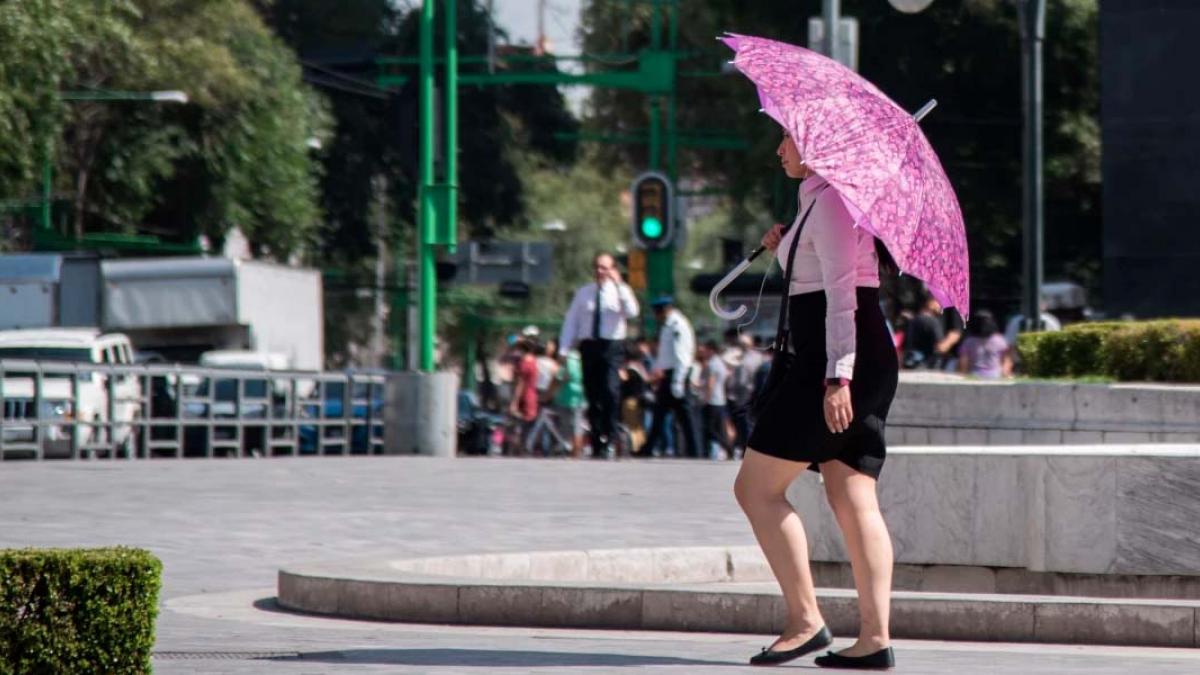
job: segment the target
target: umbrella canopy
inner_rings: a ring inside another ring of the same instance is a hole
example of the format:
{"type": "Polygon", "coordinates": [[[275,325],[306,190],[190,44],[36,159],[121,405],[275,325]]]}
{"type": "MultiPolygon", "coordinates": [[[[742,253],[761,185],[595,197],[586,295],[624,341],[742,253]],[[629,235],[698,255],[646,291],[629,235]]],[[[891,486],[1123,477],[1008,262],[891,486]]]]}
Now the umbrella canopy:
{"type": "Polygon", "coordinates": [[[732,63],[756,85],[763,111],[788,131],[806,165],[837,191],[857,223],[882,241],[903,272],[921,279],[944,308],[953,306],[964,316],[969,315],[969,268],[967,244],[962,214],[955,194],[934,151],[910,113],[904,110],[857,73],[822,55],[800,47],[752,36],[728,35],[720,39],[736,52],[732,63]]]}

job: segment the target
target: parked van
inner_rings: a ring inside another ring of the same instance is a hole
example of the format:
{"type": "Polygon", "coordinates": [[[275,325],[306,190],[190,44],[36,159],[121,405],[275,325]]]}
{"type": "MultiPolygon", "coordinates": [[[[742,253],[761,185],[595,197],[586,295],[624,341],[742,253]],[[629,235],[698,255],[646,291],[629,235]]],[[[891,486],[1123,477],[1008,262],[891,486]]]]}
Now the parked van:
{"type": "MultiPolygon", "coordinates": [[[[132,365],[133,350],[128,337],[120,333],[105,334],[94,328],[61,328],[0,331],[0,361],[65,362],[96,365],[132,365]]],[[[113,385],[114,396],[112,441],[115,447],[127,453],[132,451],[135,436],[132,422],[141,415],[141,384],[135,375],[118,375],[113,385]]],[[[108,377],[105,373],[84,373],[79,376],[78,395],[69,412],[72,419],[102,423],[108,421],[108,377]]],[[[21,417],[37,417],[32,407],[35,378],[33,373],[6,371],[3,380],[6,426],[21,417]],[[10,412],[14,415],[14,420],[7,419],[10,412]]],[[[70,375],[50,373],[43,377],[42,399],[59,401],[70,390],[70,375]]],[[[77,445],[108,440],[105,428],[80,425],[74,430],[77,445]]]]}

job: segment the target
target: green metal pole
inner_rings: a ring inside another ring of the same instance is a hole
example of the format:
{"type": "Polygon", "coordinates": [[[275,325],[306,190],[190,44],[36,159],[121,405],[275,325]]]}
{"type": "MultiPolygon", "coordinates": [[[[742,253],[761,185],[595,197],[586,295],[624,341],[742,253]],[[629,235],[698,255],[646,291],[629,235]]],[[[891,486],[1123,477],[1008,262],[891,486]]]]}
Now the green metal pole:
{"type": "Polygon", "coordinates": [[[649,109],[648,158],[649,168],[656,170],[660,168],[661,160],[660,108],[660,102],[658,96],[651,96],[649,103],[649,109]]]}
{"type": "Polygon", "coordinates": [[[416,365],[421,371],[429,372],[433,370],[433,346],[436,316],[436,272],[431,242],[434,237],[437,216],[434,169],[435,133],[434,106],[434,71],[433,44],[436,0],[427,0],[423,3],[420,27],[420,125],[421,129],[420,150],[420,224],[417,248],[420,270],[420,363],[416,365]]]}
{"type": "MultiPolygon", "coordinates": [[[[458,124],[458,62],[457,39],[457,0],[447,0],[447,14],[445,20],[446,62],[445,137],[445,179],[446,185],[444,222],[447,233],[456,233],[457,213],[457,192],[458,188],[457,173],[458,124]]],[[[451,237],[447,243],[450,253],[455,252],[456,244],[451,237]]]]}

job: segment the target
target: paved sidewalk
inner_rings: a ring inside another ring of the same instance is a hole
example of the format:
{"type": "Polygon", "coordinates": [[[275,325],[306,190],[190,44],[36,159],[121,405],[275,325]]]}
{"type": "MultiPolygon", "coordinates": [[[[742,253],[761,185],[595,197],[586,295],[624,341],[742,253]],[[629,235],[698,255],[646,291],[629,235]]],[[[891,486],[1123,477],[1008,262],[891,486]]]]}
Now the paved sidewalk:
{"type": "MultiPolygon", "coordinates": [[[[754,541],[729,492],[737,465],[679,461],[617,463],[495,459],[365,458],[314,458],[289,460],[221,460],[134,462],[0,463],[0,546],[91,546],[121,544],[147,547],[164,560],[163,610],[158,621],[156,673],[519,672],[628,672],[631,668],[693,673],[740,672],[748,655],[770,641],[768,636],[400,625],[303,617],[271,611],[269,602],[278,568],[293,563],[358,557],[400,557],[481,552],[649,546],[749,545],[754,541]]],[[[1198,651],[951,643],[901,643],[901,673],[1200,673],[1198,651]]]]}

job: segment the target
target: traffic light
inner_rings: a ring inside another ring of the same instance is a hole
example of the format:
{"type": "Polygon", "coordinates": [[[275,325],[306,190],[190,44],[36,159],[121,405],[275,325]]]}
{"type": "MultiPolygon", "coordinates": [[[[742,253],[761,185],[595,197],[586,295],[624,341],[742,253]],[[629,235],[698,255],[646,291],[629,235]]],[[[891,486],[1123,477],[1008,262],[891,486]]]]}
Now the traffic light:
{"type": "Polygon", "coordinates": [[[671,182],[665,175],[657,172],[646,172],[634,179],[631,190],[633,206],[632,234],[634,242],[643,249],[658,249],[670,246],[674,237],[674,197],[671,182]]]}

